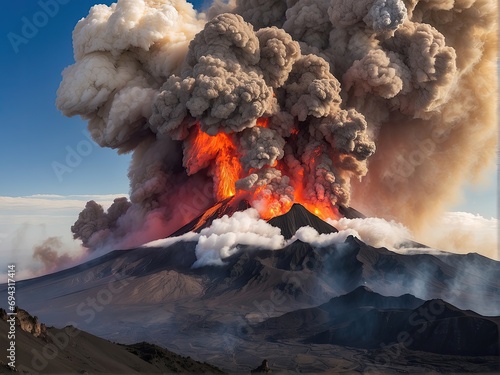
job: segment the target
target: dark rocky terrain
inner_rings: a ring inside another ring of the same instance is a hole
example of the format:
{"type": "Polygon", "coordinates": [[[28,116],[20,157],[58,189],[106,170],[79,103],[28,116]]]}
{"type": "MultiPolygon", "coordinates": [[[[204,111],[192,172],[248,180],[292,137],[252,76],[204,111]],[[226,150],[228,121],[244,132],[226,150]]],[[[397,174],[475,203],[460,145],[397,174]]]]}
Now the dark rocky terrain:
{"type": "Polygon", "coordinates": [[[300,227],[309,226],[317,230],[319,234],[335,233],[339,231],[332,226],[311,213],[303,206],[295,203],[287,213],[273,218],[267,221],[272,225],[281,229],[281,232],[285,239],[290,239],[300,227]]]}
{"type": "Polygon", "coordinates": [[[250,203],[246,200],[234,201],[233,197],[229,197],[217,203],[208,209],[202,214],[190,221],[174,232],[169,236],[174,237],[179,236],[188,232],[199,232],[203,229],[209,227],[215,219],[219,218],[225,215],[231,216],[235,211],[242,211],[250,207],[250,203]]]}
{"type": "MultiPolygon", "coordinates": [[[[212,363],[226,371],[250,371],[266,357],[272,369],[308,372],[369,371],[398,372],[403,370],[413,372],[486,372],[498,369],[498,317],[500,313],[500,263],[478,255],[430,254],[423,249],[411,254],[396,253],[385,248],[374,248],[351,236],[344,241],[320,248],[297,240],[279,251],[242,246],[220,266],[191,267],[196,260],[195,242],[178,242],[166,248],[140,248],[113,252],[70,269],[16,283],[19,304],[48,324],[60,327],[69,325],[106,339],[126,344],[146,341],[200,361],[212,363]],[[443,310],[442,315],[424,325],[418,321],[421,307],[443,310]],[[412,343],[402,332],[408,332],[412,343]]],[[[332,233],[337,230],[298,205],[294,205],[289,213],[271,220],[287,237],[302,226],[311,226],[321,233],[332,233]]],[[[226,205],[221,204],[182,230],[199,230],[219,215],[228,213],[226,205]]],[[[7,293],[4,284],[0,292],[7,293]]]]}
{"type": "Polygon", "coordinates": [[[493,318],[484,317],[471,311],[463,311],[441,300],[422,301],[408,294],[398,297],[386,297],[372,291],[365,287],[359,287],[353,291],[343,296],[333,298],[328,302],[317,307],[293,311],[276,318],[270,318],[254,327],[257,333],[262,332],[269,341],[287,338],[303,339],[304,343],[329,344],[360,348],[375,349],[380,347],[380,343],[398,343],[409,349],[442,354],[473,356],[500,356],[499,317],[493,318]]]}
{"type": "MultiPolygon", "coordinates": [[[[49,374],[62,373],[146,373],[150,374],[159,373],[179,373],[212,374],[223,373],[220,369],[205,363],[200,363],[188,357],[183,357],[161,347],[143,342],[132,345],[121,345],[95,336],[71,326],[62,328],[46,327],[42,324],[37,325],[43,327],[42,332],[30,323],[38,320],[23,309],[19,309],[16,321],[16,371],[12,370],[8,365],[4,363],[0,373],[21,372],[49,374]]],[[[8,348],[7,332],[9,328],[6,315],[2,314],[0,321],[0,346],[8,348]]]]}

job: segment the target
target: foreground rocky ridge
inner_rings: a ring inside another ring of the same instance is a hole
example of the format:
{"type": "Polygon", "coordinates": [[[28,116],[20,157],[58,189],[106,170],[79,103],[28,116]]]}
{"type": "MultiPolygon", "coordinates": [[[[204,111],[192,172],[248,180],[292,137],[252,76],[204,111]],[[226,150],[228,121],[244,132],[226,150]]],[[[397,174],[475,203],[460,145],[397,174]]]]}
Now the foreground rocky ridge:
{"type": "MultiPolygon", "coordinates": [[[[27,311],[18,308],[16,322],[16,365],[14,370],[5,363],[0,373],[9,372],[20,372],[33,374],[76,373],[119,373],[123,374],[142,373],[193,373],[198,374],[202,373],[221,374],[221,370],[214,366],[196,361],[188,357],[183,357],[161,347],[143,342],[132,345],[121,345],[95,336],[71,326],[67,326],[63,328],[47,327],[43,324],[38,323],[43,329],[43,334],[27,322],[37,321],[36,317],[31,316],[27,311]]],[[[0,321],[0,347],[9,347],[7,336],[8,329],[7,316],[4,309],[0,321]]]]}

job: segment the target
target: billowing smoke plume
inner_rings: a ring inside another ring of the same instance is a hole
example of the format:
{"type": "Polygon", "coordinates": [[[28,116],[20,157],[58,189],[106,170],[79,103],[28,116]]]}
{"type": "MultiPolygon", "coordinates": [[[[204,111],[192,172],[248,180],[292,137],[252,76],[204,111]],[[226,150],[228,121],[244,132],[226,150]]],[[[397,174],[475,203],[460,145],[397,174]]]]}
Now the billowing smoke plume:
{"type": "Polygon", "coordinates": [[[94,201],[88,201],[84,209],[79,215],[78,219],[71,228],[73,234],[75,239],[81,239],[84,246],[88,248],[93,248],[103,241],[103,239],[109,236],[110,231],[118,230],[118,220],[128,210],[131,205],[127,198],[116,198],[106,213],[104,211],[103,207],[94,201]]]}
{"type": "Polygon", "coordinates": [[[44,242],[39,245],[35,246],[33,250],[33,259],[37,260],[43,264],[43,273],[53,272],[53,271],[61,269],[68,266],[72,264],[76,260],[70,255],[62,251],[63,247],[63,244],[60,237],[48,237],[44,242]]]}
{"type": "Polygon", "coordinates": [[[129,175],[131,182],[130,203],[120,200],[106,213],[90,201],[71,230],[90,248],[131,235],[133,229],[140,228],[142,241],[165,235],[188,218],[173,215],[194,194],[196,202],[185,209],[193,216],[215,201],[243,192],[263,217],[283,212],[294,201],[318,207],[324,216],[335,215],[335,204],[358,206],[369,214],[398,219],[412,229],[454,197],[462,182],[472,180],[493,157],[496,144],[496,96],[497,6],[494,0],[423,1],[413,0],[243,0],[217,1],[204,13],[197,13],[185,0],[120,0],[115,4],[94,6],[87,17],[78,22],[73,34],[75,64],[64,70],[56,105],[67,116],[79,115],[88,120],[92,137],[102,146],[133,153],[129,175]]]}

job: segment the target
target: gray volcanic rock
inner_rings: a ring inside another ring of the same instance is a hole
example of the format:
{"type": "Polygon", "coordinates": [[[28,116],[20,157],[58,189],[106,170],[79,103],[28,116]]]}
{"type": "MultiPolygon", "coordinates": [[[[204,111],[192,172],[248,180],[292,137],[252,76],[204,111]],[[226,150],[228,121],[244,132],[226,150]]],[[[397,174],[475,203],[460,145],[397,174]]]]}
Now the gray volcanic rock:
{"type": "Polygon", "coordinates": [[[267,360],[263,360],[260,366],[252,370],[251,369],[251,373],[268,373],[273,371],[270,368],[267,360]]]}

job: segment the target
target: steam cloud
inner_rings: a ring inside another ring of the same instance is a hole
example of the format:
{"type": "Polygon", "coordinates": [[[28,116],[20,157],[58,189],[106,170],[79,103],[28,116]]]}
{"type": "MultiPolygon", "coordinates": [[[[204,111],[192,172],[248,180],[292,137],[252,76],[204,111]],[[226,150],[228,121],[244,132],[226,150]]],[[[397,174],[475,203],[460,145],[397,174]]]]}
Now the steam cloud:
{"type": "Polygon", "coordinates": [[[157,240],[151,242],[144,245],[146,247],[166,247],[180,241],[196,242],[196,254],[197,260],[192,267],[200,267],[210,265],[222,265],[225,259],[238,251],[242,246],[249,249],[262,248],[273,250],[278,250],[298,240],[308,243],[316,247],[324,247],[334,244],[344,242],[348,236],[356,236],[372,246],[391,246],[405,239],[391,233],[395,226],[399,228],[399,235],[406,233],[401,225],[386,222],[382,219],[356,219],[357,225],[350,225],[344,221],[342,228],[339,232],[327,234],[320,234],[313,228],[308,226],[299,228],[292,238],[285,240],[279,228],[273,226],[261,218],[257,210],[252,207],[244,211],[235,212],[230,218],[225,214],[222,218],[214,220],[211,226],[203,229],[200,233],[190,232],[180,236],[157,240]],[[363,228],[360,233],[354,227],[363,228]],[[375,234],[368,227],[376,229],[375,234]],[[362,225],[365,220],[367,225],[362,225]],[[392,235],[387,237],[388,232],[392,235]]]}
{"type": "Polygon", "coordinates": [[[179,224],[173,213],[176,204],[191,191],[209,186],[214,193],[191,211],[193,216],[221,197],[218,187],[226,175],[223,166],[242,162],[235,183],[236,189],[249,191],[257,210],[265,204],[286,206],[300,194],[308,202],[321,205],[352,204],[370,214],[396,219],[413,230],[455,197],[462,182],[473,180],[494,157],[496,142],[496,99],[497,5],[493,0],[424,1],[412,0],[269,0],[216,0],[205,13],[198,13],[185,0],[119,0],[113,6],[95,5],[87,17],[78,22],[73,33],[75,64],[64,70],[56,106],[67,116],[79,115],[88,121],[90,133],[99,145],[133,153],[130,171],[130,203],[119,199],[106,213],[90,201],[71,230],[90,249],[112,242],[128,245],[165,236],[179,224]],[[196,141],[205,135],[225,151],[201,152],[196,141]]]}

